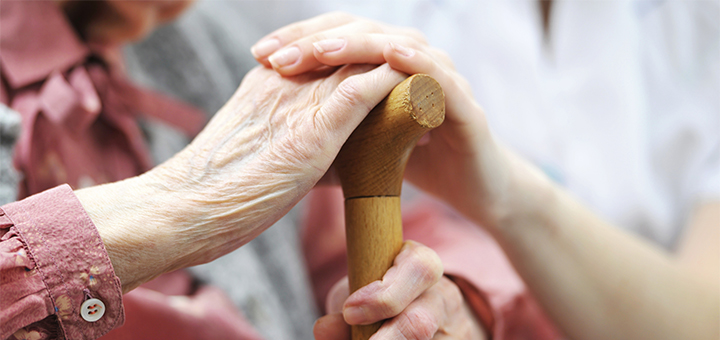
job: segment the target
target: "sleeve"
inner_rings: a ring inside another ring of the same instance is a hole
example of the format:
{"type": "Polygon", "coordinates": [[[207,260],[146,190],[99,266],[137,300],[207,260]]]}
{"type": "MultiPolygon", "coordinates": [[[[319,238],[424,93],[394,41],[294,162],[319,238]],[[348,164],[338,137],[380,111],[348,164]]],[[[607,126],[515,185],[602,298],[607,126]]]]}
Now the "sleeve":
{"type": "MultiPolygon", "coordinates": [[[[403,206],[403,226],[405,239],[415,240],[435,250],[442,260],[446,275],[456,283],[491,337],[496,340],[521,338],[536,339],[560,339],[561,335],[532,296],[498,245],[489,234],[461,217],[440,203],[428,198],[421,198],[408,206],[403,206]]],[[[324,311],[325,299],[331,287],[347,273],[342,192],[336,188],[320,188],[313,191],[305,202],[305,215],[302,222],[303,249],[309,269],[314,291],[320,310],[324,311]]]]}
{"type": "Polygon", "coordinates": [[[58,338],[81,339],[94,339],[123,324],[124,320],[120,282],[116,276],[104,246],[94,225],[69,186],[63,185],[16,202],[0,207],[0,301],[0,339],[47,339],[58,338]]]}

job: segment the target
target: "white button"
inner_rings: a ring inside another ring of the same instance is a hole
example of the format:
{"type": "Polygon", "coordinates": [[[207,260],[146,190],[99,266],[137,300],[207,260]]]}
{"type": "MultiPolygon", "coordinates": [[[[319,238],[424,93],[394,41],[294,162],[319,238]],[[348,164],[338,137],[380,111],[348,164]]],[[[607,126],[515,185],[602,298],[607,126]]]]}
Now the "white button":
{"type": "Polygon", "coordinates": [[[81,315],[83,319],[89,322],[94,322],[100,319],[104,315],[105,311],[105,306],[103,302],[98,299],[93,298],[85,301],[81,306],[81,315]]]}

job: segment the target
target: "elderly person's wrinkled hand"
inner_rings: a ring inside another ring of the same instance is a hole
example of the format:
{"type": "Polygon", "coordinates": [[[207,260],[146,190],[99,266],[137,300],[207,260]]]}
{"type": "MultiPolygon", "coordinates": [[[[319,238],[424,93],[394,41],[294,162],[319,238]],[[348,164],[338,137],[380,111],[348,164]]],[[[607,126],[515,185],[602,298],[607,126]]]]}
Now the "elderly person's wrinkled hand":
{"type": "Polygon", "coordinates": [[[272,70],[259,66],[248,74],[238,90],[190,145],[171,159],[143,175],[123,181],[77,191],[77,195],[97,226],[125,292],[165,272],[210,261],[231,251],[248,242],[274,223],[304,196],[326,172],[346,139],[371,109],[397,84],[404,79],[404,75],[386,66],[353,65],[338,69],[330,68],[290,78],[282,77],[272,70]]]}
{"type": "Polygon", "coordinates": [[[373,282],[350,295],[347,276],[339,282],[329,291],[326,308],[329,314],[319,319],[316,323],[314,329],[315,338],[319,340],[337,340],[350,338],[350,325],[363,325],[386,320],[382,326],[371,339],[485,339],[484,334],[472,312],[465,302],[459,288],[449,279],[443,275],[443,266],[438,256],[433,250],[414,241],[406,241],[391,267],[381,280],[373,282]]]}

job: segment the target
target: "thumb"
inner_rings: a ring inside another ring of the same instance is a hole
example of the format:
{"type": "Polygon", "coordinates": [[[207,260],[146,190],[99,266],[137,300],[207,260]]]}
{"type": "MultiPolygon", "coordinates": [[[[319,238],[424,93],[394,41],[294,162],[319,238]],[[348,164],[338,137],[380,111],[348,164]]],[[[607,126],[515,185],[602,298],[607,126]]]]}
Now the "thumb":
{"type": "Polygon", "coordinates": [[[344,304],[349,295],[349,281],[347,276],[346,276],[335,284],[330,290],[327,297],[326,302],[326,313],[341,313],[343,309],[344,304]]]}

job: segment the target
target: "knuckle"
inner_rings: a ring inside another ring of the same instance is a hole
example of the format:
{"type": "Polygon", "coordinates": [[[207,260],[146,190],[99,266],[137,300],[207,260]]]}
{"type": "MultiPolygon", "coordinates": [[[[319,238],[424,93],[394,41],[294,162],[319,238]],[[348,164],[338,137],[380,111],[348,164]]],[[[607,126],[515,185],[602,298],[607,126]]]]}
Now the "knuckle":
{"type": "Polygon", "coordinates": [[[343,103],[349,107],[354,107],[359,105],[367,107],[368,112],[372,108],[365,102],[363,94],[364,94],[363,87],[360,80],[355,76],[351,76],[346,79],[339,84],[336,90],[337,94],[341,98],[343,103]]]}
{"type": "Polygon", "coordinates": [[[448,278],[445,278],[444,282],[445,282],[446,287],[448,290],[448,294],[453,301],[459,302],[463,300],[463,296],[462,292],[458,286],[448,278]]]}
{"type": "Polygon", "coordinates": [[[371,36],[367,35],[359,35],[354,38],[357,40],[358,45],[362,46],[366,48],[370,48],[368,47],[371,46],[373,42],[373,38],[371,36]]]}
{"type": "Polygon", "coordinates": [[[288,43],[292,40],[298,39],[306,35],[306,31],[305,27],[301,23],[297,23],[286,27],[285,31],[279,35],[281,39],[284,43],[288,43]]]}
{"type": "Polygon", "coordinates": [[[328,36],[326,34],[322,33],[316,33],[318,34],[314,34],[306,38],[310,43],[313,43],[327,39],[328,39],[328,36]]]}
{"type": "Polygon", "coordinates": [[[424,282],[433,283],[438,281],[443,276],[443,265],[438,255],[431,248],[417,244],[418,245],[411,246],[409,250],[411,258],[413,258],[421,274],[421,279],[424,282]]]}
{"type": "MultiPolygon", "coordinates": [[[[340,124],[339,122],[332,120],[330,115],[326,113],[327,108],[321,107],[318,109],[313,111],[312,122],[313,130],[318,131],[333,131],[337,129],[340,124]]],[[[322,146],[323,141],[320,137],[314,140],[314,145],[318,147],[322,146]]]]}
{"type": "Polygon", "coordinates": [[[380,317],[385,318],[389,318],[397,315],[401,313],[404,308],[397,299],[395,299],[386,292],[382,294],[379,294],[375,302],[376,305],[380,313],[380,317]]]}
{"type": "Polygon", "coordinates": [[[443,277],[438,284],[438,286],[441,290],[446,311],[450,315],[454,314],[461,309],[464,298],[460,289],[453,281],[446,277],[443,277]]]}
{"type": "Polygon", "coordinates": [[[422,309],[417,309],[410,312],[403,314],[398,326],[398,330],[404,339],[413,340],[418,339],[432,339],[437,331],[439,327],[437,320],[429,311],[422,309]]]}

